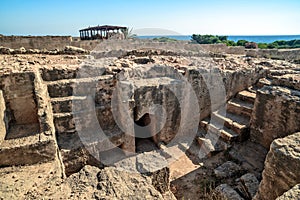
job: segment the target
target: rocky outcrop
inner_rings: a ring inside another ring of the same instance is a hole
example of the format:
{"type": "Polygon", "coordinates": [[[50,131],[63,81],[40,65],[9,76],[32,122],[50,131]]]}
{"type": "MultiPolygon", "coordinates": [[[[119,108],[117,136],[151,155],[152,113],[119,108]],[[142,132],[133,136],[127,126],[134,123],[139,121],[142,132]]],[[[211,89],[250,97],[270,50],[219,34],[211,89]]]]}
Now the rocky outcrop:
{"type": "Polygon", "coordinates": [[[265,163],[265,168],[263,172],[262,179],[261,183],[260,183],[258,192],[254,199],[269,200],[273,200],[280,196],[285,192],[300,182],[300,145],[300,134],[299,132],[286,137],[274,140],[271,145],[270,150],[267,156],[265,163]]]}
{"type": "Polygon", "coordinates": [[[257,93],[252,116],[251,121],[251,127],[250,134],[252,139],[267,148],[268,148],[272,141],[277,138],[286,136],[290,134],[300,130],[300,122],[298,116],[298,111],[300,108],[300,94],[298,91],[284,87],[276,86],[266,86],[261,89],[257,91],[257,93]]]}
{"type": "Polygon", "coordinates": [[[124,171],[120,171],[112,167],[101,169],[87,165],[78,172],[73,174],[67,178],[62,179],[59,163],[57,161],[46,163],[28,166],[4,168],[0,168],[0,198],[9,199],[91,199],[144,199],[175,200],[175,197],[168,191],[163,194],[156,190],[154,186],[151,178],[137,173],[128,172],[124,171]]]}
{"type": "MultiPolygon", "coordinates": [[[[28,192],[28,197],[33,198],[39,198],[44,197],[51,198],[78,199],[145,199],[157,199],[162,200],[164,199],[161,193],[155,189],[150,178],[139,174],[122,171],[118,171],[117,169],[109,167],[101,170],[98,168],[87,165],[78,172],[70,176],[64,181],[60,184],[39,194],[33,190],[28,192]]],[[[176,199],[172,197],[168,199],[176,199]]]]}
{"type": "Polygon", "coordinates": [[[150,179],[141,175],[123,172],[118,171],[112,168],[107,168],[103,170],[98,174],[99,185],[98,186],[101,190],[100,195],[107,198],[119,198],[140,199],[162,199],[161,194],[157,191],[153,187],[150,179]]]}

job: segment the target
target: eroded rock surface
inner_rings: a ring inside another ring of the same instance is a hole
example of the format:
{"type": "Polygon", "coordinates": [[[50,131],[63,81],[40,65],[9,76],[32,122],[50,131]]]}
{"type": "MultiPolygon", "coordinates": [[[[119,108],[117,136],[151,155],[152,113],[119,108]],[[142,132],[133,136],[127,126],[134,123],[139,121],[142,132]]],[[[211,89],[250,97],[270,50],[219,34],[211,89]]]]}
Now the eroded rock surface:
{"type": "Polygon", "coordinates": [[[296,184],[300,183],[300,134],[299,132],[286,137],[274,140],[270,146],[270,150],[267,156],[265,163],[265,168],[263,172],[263,177],[261,183],[260,183],[258,192],[254,199],[270,200],[275,199],[291,188],[296,184]]]}
{"type": "Polygon", "coordinates": [[[300,184],[295,185],[293,188],[292,188],[279,197],[275,199],[278,200],[290,200],[299,199],[300,195],[300,184]]]}
{"type": "Polygon", "coordinates": [[[235,175],[241,171],[241,170],[240,166],[230,161],[228,161],[224,163],[215,169],[214,172],[217,177],[222,178],[230,177],[234,175],[235,175]]]}
{"type": "Polygon", "coordinates": [[[220,192],[225,198],[232,200],[243,200],[245,199],[241,197],[233,188],[226,184],[222,184],[217,187],[216,186],[216,191],[220,192]]]}
{"type": "Polygon", "coordinates": [[[248,174],[245,174],[239,178],[239,190],[243,195],[244,196],[248,198],[246,199],[252,199],[254,197],[258,190],[259,184],[259,182],[254,174],[250,173],[246,173],[248,174]]]}
{"type": "Polygon", "coordinates": [[[251,125],[251,138],[255,141],[263,145],[264,147],[269,148],[269,146],[273,140],[279,137],[283,137],[295,132],[300,129],[300,122],[298,118],[298,111],[300,108],[300,94],[297,90],[291,89],[285,87],[277,86],[266,86],[259,90],[258,89],[256,100],[254,107],[253,115],[251,125]]]}
{"type": "MultiPolygon", "coordinates": [[[[139,174],[122,171],[120,171],[114,168],[106,168],[101,170],[98,168],[87,165],[81,169],[78,173],[73,174],[64,180],[45,191],[39,191],[44,188],[34,189],[30,190],[26,195],[26,197],[31,198],[47,198],[74,199],[146,199],[164,199],[161,193],[155,189],[152,183],[151,178],[139,174]]],[[[169,199],[174,199],[171,195],[169,199]]]]}

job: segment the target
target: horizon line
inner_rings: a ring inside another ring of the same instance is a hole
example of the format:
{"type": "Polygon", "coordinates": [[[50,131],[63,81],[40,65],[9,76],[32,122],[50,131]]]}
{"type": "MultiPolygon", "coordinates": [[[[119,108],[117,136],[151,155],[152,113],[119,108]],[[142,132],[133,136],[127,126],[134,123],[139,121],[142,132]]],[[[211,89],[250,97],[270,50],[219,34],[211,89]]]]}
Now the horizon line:
{"type": "MultiPolygon", "coordinates": [[[[191,34],[156,34],[148,34],[138,35],[137,33],[137,37],[150,36],[192,36],[193,34],[198,35],[211,35],[228,36],[300,36],[300,32],[299,34],[252,34],[254,35],[248,34],[207,34],[209,33],[202,34],[198,33],[195,33],[191,34]]],[[[79,35],[75,35],[69,34],[71,35],[63,34],[1,34],[0,32],[0,36],[64,36],[79,37],[79,35]]]]}

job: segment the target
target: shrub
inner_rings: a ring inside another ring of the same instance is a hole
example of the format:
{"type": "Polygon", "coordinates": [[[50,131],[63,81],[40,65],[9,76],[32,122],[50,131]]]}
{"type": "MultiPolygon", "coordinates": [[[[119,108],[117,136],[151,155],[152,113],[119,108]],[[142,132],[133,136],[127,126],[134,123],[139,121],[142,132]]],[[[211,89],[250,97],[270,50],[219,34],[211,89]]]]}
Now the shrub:
{"type": "Polygon", "coordinates": [[[228,46],[237,46],[237,45],[234,41],[230,40],[226,40],[224,43],[228,46]]]}
{"type": "Polygon", "coordinates": [[[267,48],[268,44],[266,43],[259,43],[258,46],[258,48],[263,49],[267,49],[268,47],[267,48]]]}
{"type": "Polygon", "coordinates": [[[274,42],[275,43],[271,43],[267,45],[267,48],[272,49],[278,48],[280,46],[278,44],[274,42]]]}
{"type": "Polygon", "coordinates": [[[245,46],[246,43],[249,43],[249,41],[245,40],[238,40],[237,42],[237,46],[245,46]]]}
{"type": "Polygon", "coordinates": [[[192,37],[192,41],[193,43],[204,44],[215,44],[224,43],[228,46],[236,46],[236,43],[234,41],[228,40],[228,36],[208,35],[201,35],[193,34],[192,37]]]}
{"type": "Polygon", "coordinates": [[[154,41],[163,42],[174,42],[178,40],[172,38],[166,37],[160,37],[158,38],[153,38],[154,41]]]}
{"type": "Polygon", "coordinates": [[[200,44],[213,44],[222,43],[222,41],[223,39],[224,41],[224,37],[222,35],[221,38],[222,39],[221,41],[219,37],[220,36],[206,35],[199,35],[193,34],[192,37],[192,41],[193,41],[200,44]]]}

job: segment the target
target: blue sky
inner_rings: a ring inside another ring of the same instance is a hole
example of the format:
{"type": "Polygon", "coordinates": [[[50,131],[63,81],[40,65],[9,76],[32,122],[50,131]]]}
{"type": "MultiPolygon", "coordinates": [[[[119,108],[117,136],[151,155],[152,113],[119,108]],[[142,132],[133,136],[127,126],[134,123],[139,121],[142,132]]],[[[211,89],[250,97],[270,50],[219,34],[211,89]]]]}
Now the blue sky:
{"type": "Polygon", "coordinates": [[[109,24],[110,25],[121,25],[131,27],[138,33],[147,35],[153,33],[164,34],[169,34],[173,32],[161,31],[164,29],[187,35],[195,33],[200,34],[243,35],[287,35],[300,34],[300,0],[233,0],[226,1],[218,0],[209,0],[205,1],[199,0],[150,0],[94,0],[88,1],[64,0],[1,0],[0,5],[0,34],[9,35],[71,35],[75,36],[79,34],[78,30],[89,26],[109,24]]]}

